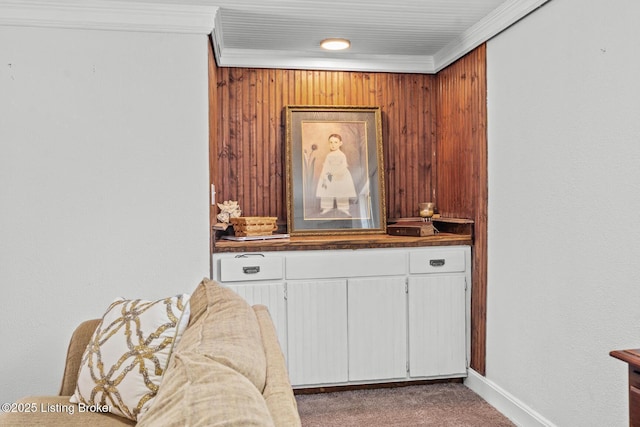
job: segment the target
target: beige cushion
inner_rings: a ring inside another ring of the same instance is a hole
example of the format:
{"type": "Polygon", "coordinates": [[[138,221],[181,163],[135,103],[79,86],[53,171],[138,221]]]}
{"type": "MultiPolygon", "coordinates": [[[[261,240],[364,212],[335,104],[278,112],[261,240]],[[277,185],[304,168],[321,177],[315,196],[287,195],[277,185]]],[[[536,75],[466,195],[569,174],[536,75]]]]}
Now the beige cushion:
{"type": "Polygon", "coordinates": [[[176,353],[198,353],[206,356],[238,372],[251,381],[260,393],[264,390],[266,374],[266,362],[260,329],[255,313],[248,303],[234,292],[206,278],[198,285],[191,298],[193,308],[202,306],[202,301],[206,301],[207,310],[200,310],[196,308],[195,317],[195,323],[191,323],[183,335],[175,350],[176,353]]]}
{"type": "Polygon", "coordinates": [[[230,427],[274,426],[265,402],[261,394],[252,383],[236,371],[203,354],[185,352],[175,353],[154,403],[150,409],[138,424],[139,427],[151,426],[230,427]]]}
{"type": "Polygon", "coordinates": [[[4,413],[0,414],[0,426],[7,426],[16,427],[27,426],[31,427],[38,426],[93,427],[119,427],[132,426],[136,425],[135,421],[109,413],[92,412],[87,410],[82,411],[78,405],[69,402],[70,396],[49,396],[41,397],[26,397],[18,401],[17,404],[29,405],[30,407],[38,409],[34,412],[22,412],[4,413]]]}
{"type": "Polygon", "coordinates": [[[134,420],[139,420],[147,410],[156,394],[170,357],[175,342],[179,340],[189,320],[189,296],[185,294],[155,301],[117,299],[110,305],[88,344],[81,360],[76,389],[70,401],[87,405],[106,405],[112,413],[134,420]]]}
{"type": "Polygon", "coordinates": [[[197,285],[196,289],[193,292],[190,299],[190,314],[189,327],[193,325],[198,322],[202,315],[206,313],[210,303],[206,290],[205,281],[208,279],[203,279],[203,281],[197,285]]]}
{"type": "Polygon", "coordinates": [[[301,421],[297,409],[297,403],[292,390],[288,376],[285,359],[278,342],[275,328],[272,321],[267,307],[263,305],[254,305],[252,308],[256,314],[260,327],[268,363],[266,372],[267,374],[267,380],[263,395],[275,425],[279,426],[296,427],[301,426],[301,421]]]}

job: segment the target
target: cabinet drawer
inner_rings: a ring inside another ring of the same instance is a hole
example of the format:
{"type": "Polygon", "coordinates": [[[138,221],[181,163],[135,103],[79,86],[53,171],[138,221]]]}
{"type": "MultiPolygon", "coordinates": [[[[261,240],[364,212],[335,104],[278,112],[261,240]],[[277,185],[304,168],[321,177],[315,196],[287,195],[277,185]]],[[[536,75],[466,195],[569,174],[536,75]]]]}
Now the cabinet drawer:
{"type": "Polygon", "coordinates": [[[466,270],[465,252],[461,249],[454,250],[420,251],[413,251],[410,253],[409,268],[411,274],[430,273],[441,273],[462,272],[466,270]]]}
{"type": "Polygon", "coordinates": [[[368,250],[356,251],[341,250],[343,251],[319,251],[313,254],[299,254],[288,256],[286,262],[286,279],[316,279],[362,277],[372,277],[398,275],[406,274],[406,255],[404,251],[372,251],[368,250]]]}
{"type": "Polygon", "coordinates": [[[219,259],[219,276],[221,282],[255,281],[266,280],[275,280],[283,278],[283,257],[275,256],[266,257],[261,255],[251,255],[247,256],[239,255],[239,256],[219,259]]]}

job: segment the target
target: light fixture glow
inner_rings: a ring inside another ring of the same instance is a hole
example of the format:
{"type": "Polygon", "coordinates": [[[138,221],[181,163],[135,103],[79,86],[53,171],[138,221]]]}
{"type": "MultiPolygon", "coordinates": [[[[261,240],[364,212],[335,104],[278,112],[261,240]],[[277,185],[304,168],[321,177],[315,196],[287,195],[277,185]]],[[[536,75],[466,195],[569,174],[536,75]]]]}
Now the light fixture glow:
{"type": "Polygon", "coordinates": [[[330,50],[342,50],[346,49],[350,47],[350,41],[346,39],[340,38],[329,38],[321,41],[320,45],[323,49],[330,50]]]}

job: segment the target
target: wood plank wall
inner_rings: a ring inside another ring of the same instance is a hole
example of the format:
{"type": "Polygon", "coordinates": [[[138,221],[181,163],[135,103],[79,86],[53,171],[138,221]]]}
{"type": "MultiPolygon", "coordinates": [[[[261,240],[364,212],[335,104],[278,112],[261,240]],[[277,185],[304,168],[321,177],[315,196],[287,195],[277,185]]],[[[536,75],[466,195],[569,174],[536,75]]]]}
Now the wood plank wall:
{"type": "MultiPolygon", "coordinates": [[[[283,110],[286,105],[341,105],[380,106],[382,111],[387,213],[389,218],[417,215],[417,203],[430,200],[435,202],[438,210],[445,216],[475,219],[475,240],[473,252],[471,367],[481,374],[485,374],[486,328],[487,185],[486,92],[486,49],[483,45],[436,75],[231,68],[217,68],[210,48],[209,62],[210,82],[210,178],[217,188],[216,201],[238,200],[246,216],[277,216],[280,222],[286,223],[286,206],[284,180],[284,138],[285,130],[283,110]]],[[[216,207],[211,208],[212,225],[218,211],[216,207]]]]}
{"type": "Polygon", "coordinates": [[[475,221],[472,272],[473,276],[471,318],[471,368],[484,375],[485,371],[486,340],[487,234],[487,191],[488,179],[487,175],[486,88],[486,46],[482,45],[450,66],[438,73],[438,110],[437,114],[438,132],[436,150],[437,177],[435,190],[438,197],[438,207],[444,216],[470,218],[475,221]]]}
{"type": "MultiPolygon", "coordinates": [[[[210,41],[208,45],[209,54],[208,69],[209,82],[208,87],[209,111],[209,177],[210,185],[215,182],[215,172],[219,166],[217,160],[217,151],[214,149],[217,138],[218,122],[218,108],[216,83],[217,79],[217,67],[214,58],[213,48],[210,41]]],[[[216,224],[216,216],[218,212],[218,208],[212,205],[212,195],[210,191],[210,200],[209,204],[210,208],[210,225],[216,224]]],[[[213,236],[210,232],[210,247],[213,248],[213,236]]]]}
{"type": "Polygon", "coordinates": [[[212,129],[211,152],[211,176],[217,192],[216,201],[238,200],[245,216],[275,216],[286,223],[285,167],[284,163],[285,143],[284,107],[289,105],[381,106],[384,149],[387,217],[417,216],[417,203],[433,199],[432,166],[433,145],[436,137],[435,121],[436,92],[434,75],[263,69],[235,68],[216,68],[214,63],[211,84],[217,110],[217,129],[212,129]]]}

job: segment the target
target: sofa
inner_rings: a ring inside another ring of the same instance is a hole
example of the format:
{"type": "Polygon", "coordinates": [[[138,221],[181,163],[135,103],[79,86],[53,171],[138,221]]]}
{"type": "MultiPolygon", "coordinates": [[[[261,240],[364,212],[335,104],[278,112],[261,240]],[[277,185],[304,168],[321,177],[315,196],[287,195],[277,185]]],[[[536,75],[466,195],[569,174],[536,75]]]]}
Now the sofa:
{"type": "Polygon", "coordinates": [[[34,396],[22,398],[0,416],[1,426],[130,426],[134,425],[145,426],[301,426],[296,402],[289,380],[285,362],[268,309],[262,305],[251,306],[232,291],[208,279],[204,279],[189,297],[189,317],[180,339],[172,349],[158,387],[148,408],[138,419],[131,419],[103,409],[100,405],[90,406],[70,402],[70,397],[78,392],[78,378],[82,363],[86,362],[89,343],[104,319],[89,320],[80,324],[74,332],[69,345],[61,387],[58,396],[34,396]]]}

